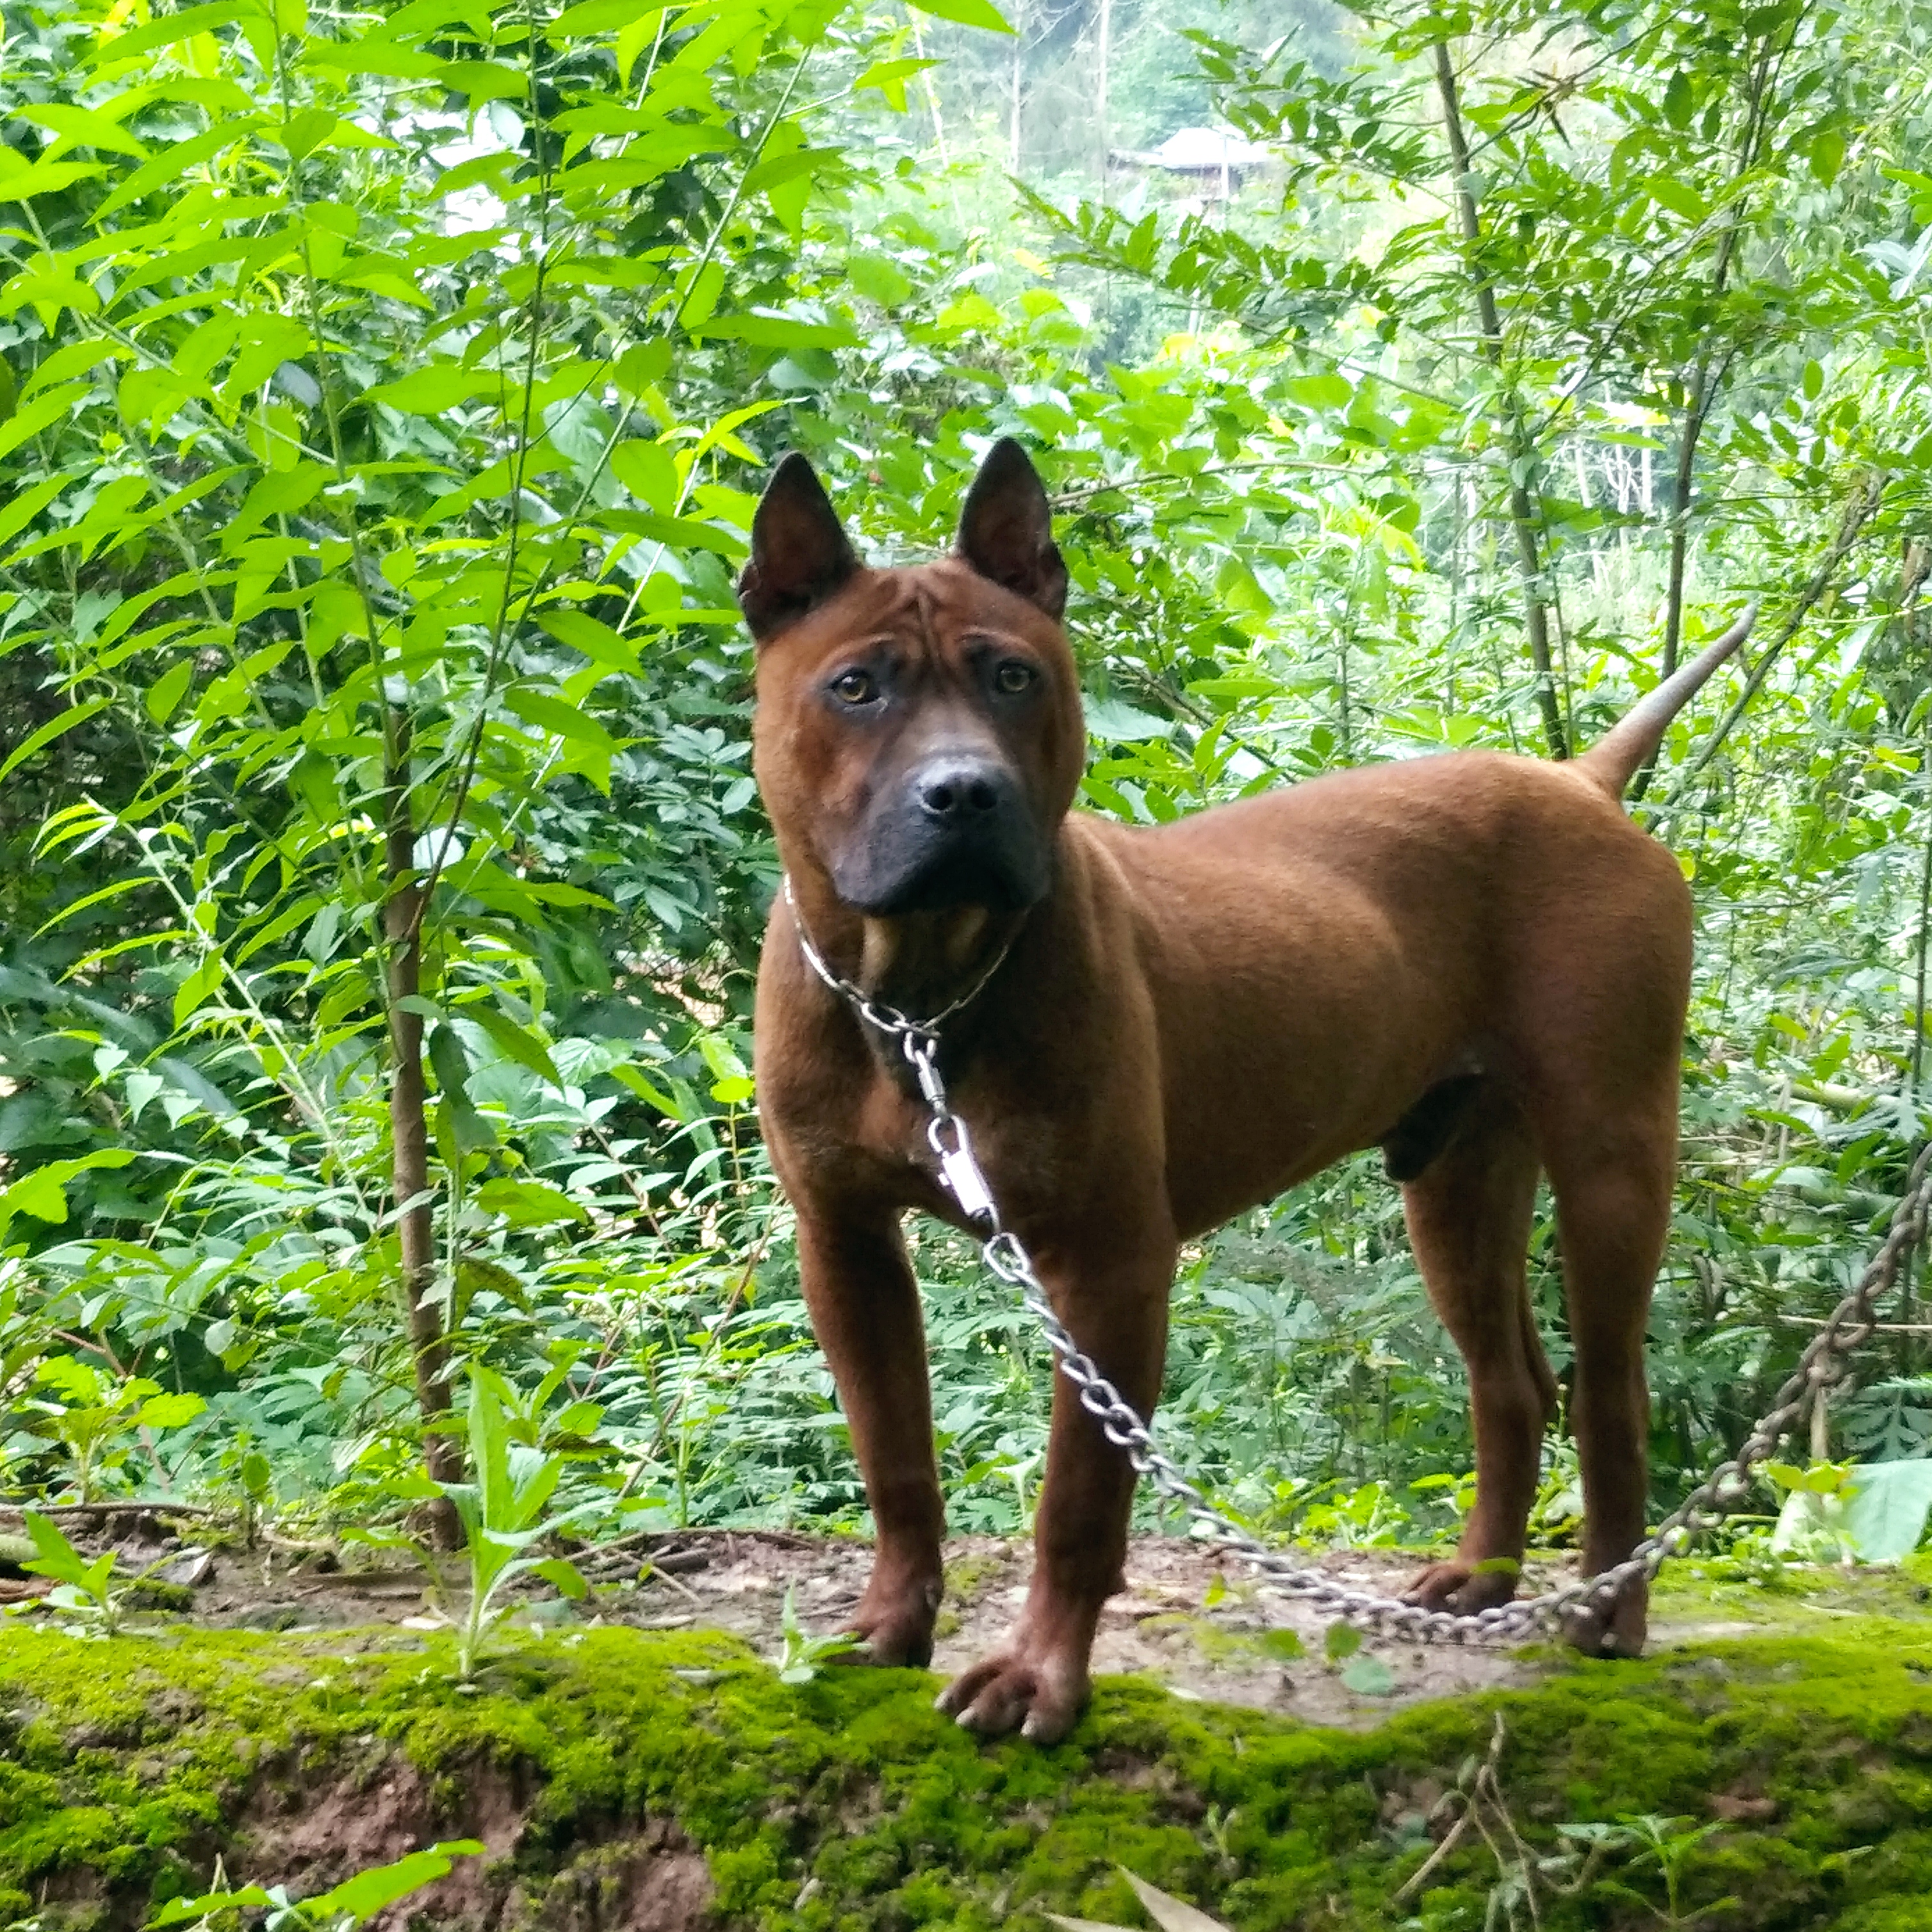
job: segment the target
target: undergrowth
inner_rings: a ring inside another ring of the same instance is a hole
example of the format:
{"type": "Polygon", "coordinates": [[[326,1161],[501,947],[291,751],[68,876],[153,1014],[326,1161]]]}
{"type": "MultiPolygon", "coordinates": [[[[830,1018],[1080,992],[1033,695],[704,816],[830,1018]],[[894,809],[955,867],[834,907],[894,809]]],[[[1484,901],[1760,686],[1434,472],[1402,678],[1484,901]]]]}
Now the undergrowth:
{"type": "Polygon", "coordinates": [[[1889,1932],[1922,1928],[1932,1888],[1932,1630],[1923,1620],[1844,1618],[1830,1633],[1710,1643],[1634,1665],[1560,1662],[1536,1688],[1414,1707],[1362,1733],[1313,1729],[1253,1712],[1180,1702],[1136,1680],[1107,1682],[1074,1736],[1056,1748],[975,1742],[934,1712],[925,1673],[832,1669],[793,1687],[724,1636],[593,1629],[512,1649],[462,1687],[436,1653],[386,1633],[344,1640],[173,1632],[97,1642],[15,1627],[0,1634],[0,1924],[34,1912],[45,1929],[137,1926],[158,1902],[203,1888],[219,1853],[230,1879],[274,1880],[249,1863],[264,1791],[310,1793],[349,1774],[364,1792],[405,1766],[426,1784],[436,1830],[471,1832],[490,1777],[517,1797],[482,1878],[494,1924],[535,1923],[574,1851],[657,1820],[703,1850],[723,1924],[834,1932],[917,1926],[1040,1932],[1049,1910],[1127,1923],[1138,1917],[1121,1868],[1206,1906],[1236,1928],[1500,1927],[1497,1862],[1474,1832],[1404,1895],[1441,1835],[1441,1798],[1502,1735],[1496,1787],[1529,1853],[1553,1858],[1578,1842],[1577,1828],[1648,1818],[1717,1827],[1678,1832],[1672,1904],[1655,1859],[1606,1855],[1572,1897],[1546,1892],[1540,1922],[1552,1930],[1656,1924],[1889,1932]]]}

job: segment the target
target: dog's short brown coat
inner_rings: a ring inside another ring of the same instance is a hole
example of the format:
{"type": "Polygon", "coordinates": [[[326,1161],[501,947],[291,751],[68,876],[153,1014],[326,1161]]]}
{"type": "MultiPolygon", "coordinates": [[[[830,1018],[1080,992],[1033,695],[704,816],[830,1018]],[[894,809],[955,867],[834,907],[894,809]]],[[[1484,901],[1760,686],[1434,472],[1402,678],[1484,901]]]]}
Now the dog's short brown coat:
{"type": "MultiPolygon", "coordinates": [[[[740,595],[759,642],[754,764],[796,903],[774,904],[758,990],[756,1066],[765,1136],[796,1216],[805,1293],[843,1400],[878,1530],[875,1567],[853,1624],[880,1661],[925,1661],[940,1598],[942,1522],[920,1308],[898,1222],[908,1208],[966,1226],[939,1182],[903,1056],[812,974],[800,952],[800,924],[837,970],[908,1012],[938,1011],[1007,946],[991,982],[943,1029],[945,1076],[997,1198],[1076,1336],[1145,1414],[1158,1394],[1177,1245],[1367,1145],[1384,1148],[1431,1297],[1468,1364],[1478,1492],[1456,1556],[1415,1580],[1414,1600],[1467,1610],[1508,1598],[1523,1538],[1556,1388],[1530,1315],[1524,1258],[1539,1172],[1555,1190],[1576,1365],[1570,1405],[1587,1502],[1586,1566],[1618,1562],[1642,1534],[1646,1498],[1645,1318],[1670,1213],[1691,938],[1690,895],[1672,855],[1631,824],[1617,800],[1674,713],[1743,635],[1743,626],[1650,695],[1592,752],[1567,765],[1468,752],[1350,770],[1143,830],[1072,811],[1085,748],[1076,667],[1058,620],[1065,584],[1038,479],[1015,445],[997,446],[968,501],[956,556],[907,570],[861,568],[808,466],[788,459],[762,504],[740,595]],[[1005,814],[1006,846],[959,859],[932,804],[960,772],[986,774],[985,822],[1005,814]],[[1044,893],[1024,900],[1028,837],[1041,841],[1044,893]]],[[[1058,1738],[1078,1714],[1099,1609],[1120,1581],[1132,1481],[1126,1460],[1058,1385],[1029,1597],[1004,1646],[958,1678],[941,1701],[974,1728],[1058,1738]]],[[[1641,1590],[1571,1632],[1586,1647],[1634,1653],[1644,1640],[1641,1590]]]]}

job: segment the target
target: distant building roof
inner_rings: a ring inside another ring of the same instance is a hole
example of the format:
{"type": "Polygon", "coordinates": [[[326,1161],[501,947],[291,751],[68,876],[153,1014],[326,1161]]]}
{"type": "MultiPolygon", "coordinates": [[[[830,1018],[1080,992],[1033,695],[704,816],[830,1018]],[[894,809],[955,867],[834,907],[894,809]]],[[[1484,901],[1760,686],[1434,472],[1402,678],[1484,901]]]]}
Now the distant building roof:
{"type": "Polygon", "coordinates": [[[1179,129],[1152,151],[1114,150],[1115,160],[1172,173],[1212,174],[1250,169],[1264,164],[1270,158],[1268,151],[1237,135],[1212,128],[1192,127],[1179,129]]]}

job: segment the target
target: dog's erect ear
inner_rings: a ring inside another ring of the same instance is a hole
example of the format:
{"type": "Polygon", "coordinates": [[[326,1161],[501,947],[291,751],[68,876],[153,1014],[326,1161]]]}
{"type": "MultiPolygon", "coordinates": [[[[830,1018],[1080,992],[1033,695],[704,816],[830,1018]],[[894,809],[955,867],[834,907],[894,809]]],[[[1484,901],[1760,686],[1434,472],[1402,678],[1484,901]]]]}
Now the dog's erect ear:
{"type": "Polygon", "coordinates": [[[750,555],[736,585],[739,603],[755,640],[762,644],[834,592],[857,568],[857,559],[821,484],[806,457],[794,452],[780,461],[757,507],[752,527],[750,555]]]}
{"type": "Polygon", "coordinates": [[[1002,439],[991,449],[965,497],[956,544],[957,553],[980,574],[1024,597],[1057,621],[1065,608],[1068,583],[1066,566],[1052,538],[1050,506],[1040,478],[1022,447],[1012,439],[1002,439]]]}

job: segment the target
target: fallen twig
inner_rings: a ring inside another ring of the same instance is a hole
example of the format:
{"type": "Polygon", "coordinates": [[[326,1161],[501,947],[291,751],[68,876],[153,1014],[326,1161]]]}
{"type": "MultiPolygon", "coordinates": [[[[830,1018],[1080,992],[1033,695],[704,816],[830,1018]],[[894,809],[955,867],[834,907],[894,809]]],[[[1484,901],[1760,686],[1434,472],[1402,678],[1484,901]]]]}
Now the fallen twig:
{"type": "Polygon", "coordinates": [[[214,1508],[164,1500],[115,1499],[112,1501],[47,1504],[29,1502],[0,1502],[0,1512],[22,1516],[29,1510],[50,1518],[124,1514],[152,1514],[157,1516],[183,1516],[205,1519],[223,1516],[230,1513],[214,1508]]]}

